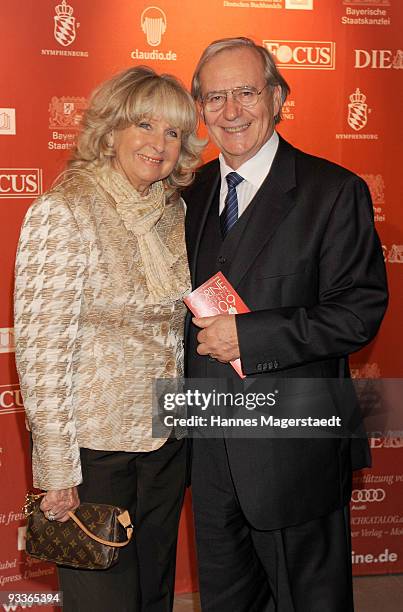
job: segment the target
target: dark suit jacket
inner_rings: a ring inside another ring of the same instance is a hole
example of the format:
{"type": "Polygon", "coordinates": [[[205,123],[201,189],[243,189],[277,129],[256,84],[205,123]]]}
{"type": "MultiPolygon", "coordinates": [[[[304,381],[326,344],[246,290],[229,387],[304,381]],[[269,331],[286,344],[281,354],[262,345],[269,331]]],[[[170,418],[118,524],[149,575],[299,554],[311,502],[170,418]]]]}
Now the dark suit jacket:
{"type": "MultiPolygon", "coordinates": [[[[377,332],[387,304],[386,278],[382,250],[374,227],[371,199],[366,183],[349,171],[329,161],[303,153],[280,138],[279,147],[268,175],[252,202],[223,242],[215,249],[211,230],[211,207],[217,205],[220,176],[218,159],[206,164],[199,172],[194,183],[183,195],[187,205],[186,229],[189,263],[194,284],[198,285],[218,270],[223,272],[252,311],[236,317],[242,364],[245,375],[254,377],[271,376],[293,378],[335,378],[349,375],[348,355],[370,342],[377,332]]],[[[273,529],[309,520],[328,513],[347,503],[351,490],[351,467],[358,468],[370,464],[367,440],[327,439],[248,440],[228,439],[226,443],[231,472],[240,502],[247,519],[258,529],[273,529]]],[[[196,354],[196,331],[188,320],[186,335],[188,377],[237,377],[229,365],[217,363],[196,354]]]]}

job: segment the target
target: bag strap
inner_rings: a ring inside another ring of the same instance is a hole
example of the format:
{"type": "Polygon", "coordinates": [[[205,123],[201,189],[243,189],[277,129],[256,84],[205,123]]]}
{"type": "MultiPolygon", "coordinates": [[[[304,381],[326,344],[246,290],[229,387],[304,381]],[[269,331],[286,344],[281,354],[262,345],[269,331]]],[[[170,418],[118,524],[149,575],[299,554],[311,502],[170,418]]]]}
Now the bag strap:
{"type": "Polygon", "coordinates": [[[113,547],[123,547],[127,545],[130,541],[132,537],[133,533],[133,528],[130,517],[129,512],[126,510],[118,516],[117,519],[122,526],[126,529],[127,540],[122,542],[114,542],[105,540],[97,536],[90,531],[88,529],[73,512],[69,511],[68,514],[71,519],[75,522],[84,533],[94,540],[101,544],[113,547]]]}

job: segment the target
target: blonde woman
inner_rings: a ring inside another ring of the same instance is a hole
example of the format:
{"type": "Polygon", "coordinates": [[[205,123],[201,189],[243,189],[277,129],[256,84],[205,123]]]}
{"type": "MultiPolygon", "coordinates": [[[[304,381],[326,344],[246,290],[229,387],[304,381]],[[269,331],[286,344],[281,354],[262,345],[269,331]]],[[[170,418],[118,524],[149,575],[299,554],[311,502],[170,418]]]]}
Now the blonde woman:
{"type": "Polygon", "coordinates": [[[191,97],[173,76],[159,75],[145,66],[126,70],[98,87],[92,95],[73,157],[54,187],[30,207],[21,231],[16,264],[15,305],[16,359],[33,445],[33,485],[46,491],[41,508],[49,520],[67,521],[68,513],[84,501],[114,504],[128,509],[135,525],[135,538],[121,551],[117,565],[105,571],[92,571],[58,568],[65,611],[164,611],[172,610],[177,532],[185,484],[186,456],[185,440],[152,438],[152,380],[183,375],[182,335],[185,310],[181,298],[190,287],[183,232],[183,209],[178,190],[191,183],[202,145],[196,136],[197,116],[191,97]]]}

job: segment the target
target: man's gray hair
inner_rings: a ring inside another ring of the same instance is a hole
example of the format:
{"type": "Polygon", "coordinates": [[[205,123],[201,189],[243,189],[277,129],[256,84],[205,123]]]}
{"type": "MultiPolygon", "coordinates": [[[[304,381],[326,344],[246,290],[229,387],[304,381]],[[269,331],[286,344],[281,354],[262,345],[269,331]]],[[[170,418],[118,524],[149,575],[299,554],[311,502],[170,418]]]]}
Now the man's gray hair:
{"type": "MultiPolygon", "coordinates": [[[[279,86],[281,91],[281,106],[282,107],[290,91],[289,86],[278,70],[272,55],[267,49],[262,46],[256,44],[252,39],[244,37],[237,37],[233,38],[226,38],[217,40],[211,43],[203,52],[195,70],[192,81],[191,93],[195,100],[201,100],[201,96],[200,73],[206,63],[211,59],[221,52],[228,50],[248,48],[256,52],[262,58],[265,81],[273,88],[279,86]]],[[[279,112],[274,118],[275,124],[281,122],[281,108],[279,112]]]]}

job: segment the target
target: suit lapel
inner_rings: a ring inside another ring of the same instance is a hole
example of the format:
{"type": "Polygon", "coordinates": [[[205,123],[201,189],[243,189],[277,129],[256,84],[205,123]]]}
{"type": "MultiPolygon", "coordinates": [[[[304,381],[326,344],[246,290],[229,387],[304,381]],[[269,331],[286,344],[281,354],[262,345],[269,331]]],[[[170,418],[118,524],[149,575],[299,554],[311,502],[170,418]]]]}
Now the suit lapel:
{"type": "Polygon", "coordinates": [[[236,288],[248,271],[253,265],[256,258],[273,237],[282,222],[296,204],[295,193],[296,180],[295,171],[295,149],[280,137],[279,146],[270,171],[259,190],[256,194],[249,206],[253,206],[248,222],[238,244],[228,272],[228,278],[231,283],[236,288]]]}
{"type": "Polygon", "coordinates": [[[198,255],[200,244],[209,211],[214,199],[214,196],[219,185],[220,179],[219,165],[218,160],[214,161],[204,174],[203,179],[198,182],[194,194],[192,192],[191,199],[192,203],[189,207],[186,222],[186,238],[189,257],[189,264],[192,281],[196,279],[196,271],[198,255]]]}

